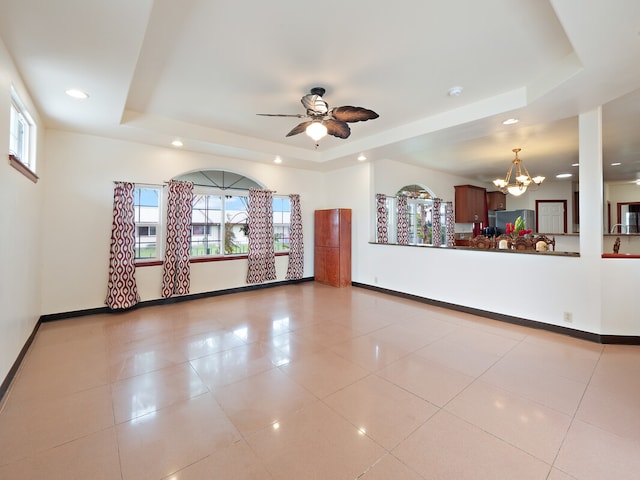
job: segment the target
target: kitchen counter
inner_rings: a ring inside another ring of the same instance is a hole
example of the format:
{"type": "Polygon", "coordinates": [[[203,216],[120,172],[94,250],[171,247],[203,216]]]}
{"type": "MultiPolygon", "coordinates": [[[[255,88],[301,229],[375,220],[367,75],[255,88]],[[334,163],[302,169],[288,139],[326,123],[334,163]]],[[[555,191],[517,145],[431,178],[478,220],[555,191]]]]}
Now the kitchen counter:
{"type": "Polygon", "coordinates": [[[485,253],[510,254],[523,254],[528,255],[551,256],[574,257],[580,257],[579,253],[575,252],[559,251],[550,251],[540,252],[533,250],[518,250],[496,249],[482,249],[460,246],[455,246],[451,247],[443,246],[438,247],[431,245],[426,245],[422,244],[416,245],[403,245],[395,243],[389,243],[369,242],[370,244],[403,247],[426,248],[434,249],[451,250],[471,251],[485,253]]]}

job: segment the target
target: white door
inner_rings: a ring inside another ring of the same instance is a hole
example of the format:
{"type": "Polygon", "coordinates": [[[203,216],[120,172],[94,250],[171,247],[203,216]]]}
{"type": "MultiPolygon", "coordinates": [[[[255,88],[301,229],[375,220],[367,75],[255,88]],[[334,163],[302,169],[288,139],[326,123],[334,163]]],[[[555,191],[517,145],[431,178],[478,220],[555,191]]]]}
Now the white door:
{"type": "Polygon", "coordinates": [[[564,220],[565,216],[564,207],[564,202],[538,202],[538,231],[541,233],[564,233],[565,229],[564,220]]]}

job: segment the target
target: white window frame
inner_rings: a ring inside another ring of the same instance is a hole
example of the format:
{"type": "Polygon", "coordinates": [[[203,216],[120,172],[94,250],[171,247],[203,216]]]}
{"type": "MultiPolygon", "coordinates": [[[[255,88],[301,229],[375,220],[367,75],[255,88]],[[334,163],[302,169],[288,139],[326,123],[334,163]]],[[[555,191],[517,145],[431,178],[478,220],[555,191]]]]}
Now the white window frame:
{"type": "Polygon", "coordinates": [[[37,129],[32,117],[13,86],[11,86],[10,93],[11,100],[10,107],[9,155],[11,164],[35,182],[38,178],[36,175],[36,149],[37,129]]]}
{"type": "MultiPolygon", "coordinates": [[[[410,240],[409,245],[418,245],[422,244],[429,245],[433,245],[433,240],[429,241],[421,236],[421,232],[417,220],[417,215],[420,203],[424,205],[426,209],[433,209],[433,199],[421,199],[409,198],[407,201],[407,208],[410,214],[409,234],[410,240]]],[[[397,243],[397,197],[387,197],[386,201],[388,214],[388,241],[391,245],[397,243]]],[[[446,205],[442,202],[440,209],[441,228],[445,226],[446,213],[446,205]]],[[[442,244],[446,244],[446,238],[441,230],[442,240],[442,244]]],[[[433,235],[432,225],[428,227],[433,235]]],[[[425,220],[422,218],[420,224],[425,220]]]]}
{"type": "Polygon", "coordinates": [[[288,211],[284,209],[280,210],[276,210],[275,205],[273,211],[274,241],[274,249],[275,253],[288,253],[290,246],[291,222],[291,202],[289,196],[283,195],[273,195],[274,204],[276,199],[279,199],[287,202],[288,206],[288,211]]]}
{"type": "MultiPolygon", "coordinates": [[[[198,222],[196,225],[193,221],[193,214],[202,208],[196,209],[195,203],[192,210],[192,224],[191,228],[189,254],[191,259],[199,259],[224,256],[224,221],[220,220],[220,226],[216,223],[198,222]],[[201,241],[208,251],[209,249],[215,252],[205,253],[201,255],[195,255],[193,250],[199,247],[201,241]],[[209,246],[209,235],[213,235],[212,229],[219,229],[217,237],[210,240],[213,247],[209,246]],[[199,238],[200,234],[196,235],[195,226],[203,226],[203,238],[199,238]],[[219,253],[215,253],[216,248],[219,253]]],[[[221,215],[224,216],[224,195],[219,191],[215,191],[211,189],[196,187],[194,190],[194,203],[197,201],[197,197],[217,197],[221,206],[220,209],[221,215]]],[[[214,212],[217,210],[208,208],[208,202],[206,201],[204,212],[214,212]]],[[[212,216],[205,213],[204,218],[208,218],[212,216]]]]}
{"type": "Polygon", "coordinates": [[[141,210],[138,209],[135,220],[135,236],[136,254],[135,263],[156,262],[163,259],[163,243],[164,213],[163,209],[164,203],[164,189],[158,185],[135,184],[134,201],[134,213],[140,204],[135,202],[139,196],[137,191],[143,189],[148,189],[157,191],[158,200],[157,213],[157,222],[151,222],[141,218],[141,210]],[[156,231],[155,238],[155,256],[151,257],[141,257],[137,255],[141,242],[138,232],[138,227],[155,227],[156,231]]]}
{"type": "MultiPolygon", "coordinates": [[[[226,244],[227,236],[226,231],[228,223],[232,223],[235,230],[242,229],[242,226],[248,224],[248,217],[236,214],[232,215],[226,211],[226,197],[242,197],[247,198],[248,203],[249,192],[245,190],[221,189],[208,187],[196,186],[194,189],[194,195],[204,195],[217,196],[221,198],[221,220],[220,229],[219,252],[200,255],[193,255],[194,241],[195,236],[192,229],[190,252],[190,256],[191,260],[199,260],[240,257],[248,255],[246,251],[226,253],[226,244]]],[[[274,249],[276,254],[288,254],[289,249],[284,247],[280,248],[276,248],[277,243],[289,242],[290,228],[290,200],[288,195],[274,195],[274,199],[279,198],[286,199],[289,203],[289,212],[278,212],[274,210],[273,214],[274,220],[274,249]],[[283,234],[284,238],[279,242],[276,241],[276,234],[283,234]],[[276,219],[284,220],[285,216],[288,221],[276,222],[276,219]]],[[[244,233],[240,236],[241,245],[247,245],[248,239],[241,238],[244,233]]],[[[246,213],[248,216],[248,206],[246,213]]]]}
{"type": "MultiPolygon", "coordinates": [[[[219,197],[220,201],[220,218],[218,246],[218,253],[206,253],[202,255],[193,255],[194,243],[195,237],[192,224],[192,230],[190,252],[190,257],[192,260],[197,259],[220,258],[229,257],[246,256],[248,252],[244,251],[226,253],[226,248],[227,234],[226,230],[229,223],[236,231],[242,228],[241,226],[247,223],[248,208],[243,212],[240,211],[232,216],[227,211],[227,197],[245,197],[248,205],[248,191],[242,190],[221,189],[206,187],[196,187],[194,190],[194,195],[211,196],[219,197]]],[[[248,243],[248,237],[245,242],[241,237],[239,246],[241,249],[248,243]]],[[[213,228],[218,228],[217,223],[211,223],[204,226],[213,226],[213,228]]]]}

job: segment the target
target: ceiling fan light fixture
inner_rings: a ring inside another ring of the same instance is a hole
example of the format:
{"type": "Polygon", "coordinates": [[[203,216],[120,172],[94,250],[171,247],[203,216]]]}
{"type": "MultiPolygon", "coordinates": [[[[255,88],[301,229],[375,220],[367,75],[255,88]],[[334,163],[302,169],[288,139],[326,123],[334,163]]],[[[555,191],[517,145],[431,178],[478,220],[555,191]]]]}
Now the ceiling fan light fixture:
{"type": "Polygon", "coordinates": [[[307,135],[317,142],[321,139],[326,136],[328,132],[327,127],[318,121],[314,121],[308,126],[305,131],[307,135]]]}

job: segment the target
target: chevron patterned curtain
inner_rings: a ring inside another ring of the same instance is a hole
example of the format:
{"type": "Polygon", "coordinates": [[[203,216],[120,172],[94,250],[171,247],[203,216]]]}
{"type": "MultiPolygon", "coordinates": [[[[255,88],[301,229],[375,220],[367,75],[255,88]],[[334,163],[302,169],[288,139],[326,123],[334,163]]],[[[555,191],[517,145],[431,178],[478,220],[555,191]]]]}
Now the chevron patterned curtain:
{"type": "Polygon", "coordinates": [[[386,202],[386,198],[387,198],[385,194],[376,194],[376,208],[377,212],[376,221],[376,241],[379,243],[388,243],[388,212],[386,202]]]}
{"type": "Polygon", "coordinates": [[[272,192],[267,190],[251,189],[249,193],[248,220],[249,234],[248,247],[248,263],[247,284],[254,284],[276,279],[274,240],[272,192]]]}
{"type": "Polygon", "coordinates": [[[302,218],[300,204],[300,197],[297,193],[289,195],[290,203],[290,245],[287,271],[285,279],[290,280],[303,278],[304,269],[304,258],[303,237],[302,218]]]}
{"type": "Polygon", "coordinates": [[[403,245],[407,245],[409,242],[409,220],[408,201],[406,195],[397,195],[397,243],[403,245]]]}
{"type": "Polygon", "coordinates": [[[110,309],[124,309],[134,306],[140,301],[135,276],[135,243],[134,198],[135,184],[126,182],[114,182],[114,194],[113,213],[107,298],[105,302],[110,309]]]}
{"type": "Polygon", "coordinates": [[[190,254],[189,256],[192,216],[193,190],[193,182],[176,181],[172,180],[169,184],[169,188],[167,204],[167,235],[163,271],[162,294],[163,298],[168,298],[174,295],[184,295],[189,293],[190,283],[190,254]]]}
{"type": "Polygon", "coordinates": [[[433,198],[433,207],[432,230],[432,246],[442,246],[441,218],[441,209],[442,199],[438,198],[433,198]]]}

